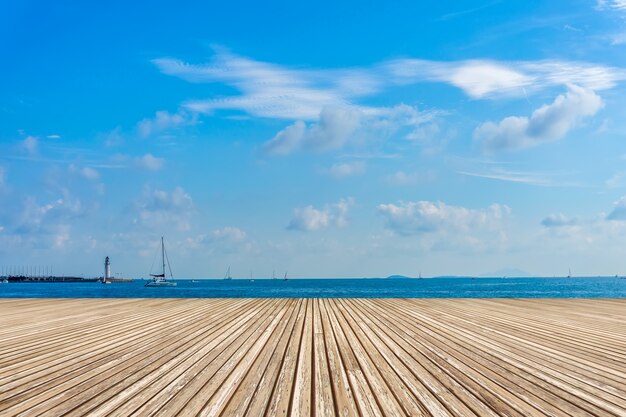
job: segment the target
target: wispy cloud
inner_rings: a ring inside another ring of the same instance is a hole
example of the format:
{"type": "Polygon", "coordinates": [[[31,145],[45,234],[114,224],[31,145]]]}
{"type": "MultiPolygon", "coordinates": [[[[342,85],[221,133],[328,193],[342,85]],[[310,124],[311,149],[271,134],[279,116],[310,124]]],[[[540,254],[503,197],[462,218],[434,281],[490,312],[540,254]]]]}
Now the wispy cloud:
{"type": "MultiPolygon", "coordinates": [[[[602,90],[611,88],[626,78],[625,69],[583,62],[552,60],[526,61],[465,60],[461,61],[436,61],[406,58],[385,61],[369,67],[337,69],[307,69],[287,67],[279,64],[263,62],[236,55],[219,47],[211,61],[205,64],[191,64],[174,58],[160,58],[152,61],[162,73],[181,78],[194,83],[223,83],[239,91],[241,95],[201,100],[190,100],[182,105],[193,112],[212,113],[217,110],[229,110],[242,111],[253,116],[294,120],[315,120],[324,107],[357,106],[360,98],[374,96],[393,86],[429,82],[440,82],[458,87],[469,96],[476,99],[512,96],[523,97],[525,92],[530,93],[551,87],[573,84],[592,90],[602,90]]],[[[364,112],[377,111],[366,106],[360,106],[364,112]]]]}
{"type": "Polygon", "coordinates": [[[362,175],[366,170],[366,166],[365,162],[361,161],[353,161],[355,162],[337,163],[321,171],[336,178],[342,178],[352,176],[362,175]]]}
{"type": "Polygon", "coordinates": [[[473,99],[523,98],[545,89],[569,85],[569,92],[555,101],[551,107],[538,109],[531,118],[507,118],[498,125],[486,123],[476,134],[486,146],[495,149],[529,147],[547,140],[557,140],[571,128],[578,119],[595,113],[599,105],[592,101],[598,91],[611,88],[626,78],[626,70],[587,62],[552,60],[526,61],[500,61],[479,59],[447,62],[407,58],[395,59],[360,68],[318,69],[292,67],[243,57],[218,47],[209,63],[195,64],[172,58],[159,58],[152,61],[162,73],[196,83],[219,83],[234,88],[240,94],[185,101],[177,113],[158,112],[153,119],[147,119],[139,123],[138,129],[144,137],[158,130],[190,123],[190,115],[202,113],[212,115],[219,111],[225,111],[224,117],[243,116],[288,120],[292,123],[281,130],[262,147],[269,155],[286,155],[299,150],[321,151],[341,148],[350,143],[354,137],[389,137],[412,125],[412,131],[403,133],[404,137],[423,143],[423,137],[429,138],[424,147],[424,153],[434,153],[444,147],[449,133],[433,143],[433,135],[442,135],[436,122],[437,111],[425,112],[401,103],[395,106],[379,107],[364,104],[363,99],[377,96],[393,87],[421,83],[444,83],[457,87],[473,99]],[[574,106],[569,107],[557,123],[548,123],[547,116],[540,120],[542,112],[552,116],[556,108],[578,99],[579,105],[590,105],[579,111],[581,117],[569,116],[575,112],[574,106]],[[545,125],[543,132],[538,126],[545,125]]]}
{"type": "Polygon", "coordinates": [[[626,12],[626,0],[597,0],[597,8],[601,10],[610,10],[622,12],[626,12]]]}
{"type": "Polygon", "coordinates": [[[219,48],[209,64],[193,65],[179,60],[167,58],[156,59],[152,61],[163,73],[179,77],[191,82],[201,83],[210,82],[221,82],[236,88],[242,93],[240,96],[188,101],[183,107],[195,112],[208,113],[221,109],[232,110],[242,110],[254,116],[274,118],[311,120],[316,118],[324,106],[341,106],[348,103],[343,96],[350,95],[357,95],[377,89],[378,81],[368,75],[354,76],[359,74],[346,70],[343,76],[337,73],[338,77],[333,83],[329,77],[331,72],[310,70],[294,69],[275,64],[257,61],[236,55],[219,48]]]}
{"type": "Polygon", "coordinates": [[[496,167],[487,170],[474,172],[470,171],[457,171],[462,175],[518,183],[535,186],[546,187],[579,187],[582,185],[575,182],[562,179],[563,174],[555,173],[547,173],[528,171],[514,171],[496,167]]]}
{"type": "Polygon", "coordinates": [[[458,87],[473,99],[492,98],[499,98],[512,96],[523,97],[528,93],[532,93],[552,87],[573,84],[592,90],[603,90],[612,88],[620,81],[626,80],[626,69],[582,62],[550,60],[509,62],[488,60],[472,60],[447,62],[412,59],[399,59],[383,64],[395,83],[404,84],[411,84],[419,82],[442,82],[458,87]]]}
{"type": "Polygon", "coordinates": [[[497,4],[502,2],[500,1],[494,1],[477,7],[453,12],[445,14],[435,20],[438,21],[445,21],[453,19],[459,17],[475,13],[482,10],[492,7],[497,4]]]}

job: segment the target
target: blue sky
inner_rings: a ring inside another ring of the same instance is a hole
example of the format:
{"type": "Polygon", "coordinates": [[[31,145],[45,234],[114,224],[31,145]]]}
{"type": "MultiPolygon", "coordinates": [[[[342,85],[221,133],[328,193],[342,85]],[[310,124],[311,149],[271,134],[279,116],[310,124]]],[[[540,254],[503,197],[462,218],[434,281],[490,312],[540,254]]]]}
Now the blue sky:
{"type": "Polygon", "coordinates": [[[98,275],[104,256],[111,256],[114,273],[135,277],[148,274],[161,235],[165,235],[176,277],[220,277],[230,264],[234,277],[270,277],[273,271],[301,277],[349,277],[403,275],[478,274],[516,268],[534,275],[595,274],[626,274],[622,247],[626,244],[626,2],[619,0],[567,2],[544,1],[432,2],[318,2],[306,5],[289,2],[187,2],[109,2],[94,6],[78,2],[4,2],[0,7],[0,253],[0,266],[49,265],[64,273],[98,275]]]}

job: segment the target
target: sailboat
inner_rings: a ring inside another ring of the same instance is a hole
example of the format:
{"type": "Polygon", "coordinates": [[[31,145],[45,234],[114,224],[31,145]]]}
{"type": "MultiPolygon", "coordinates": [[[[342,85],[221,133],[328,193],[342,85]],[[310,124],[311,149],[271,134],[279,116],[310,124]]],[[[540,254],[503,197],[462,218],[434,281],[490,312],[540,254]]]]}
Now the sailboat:
{"type": "Polygon", "coordinates": [[[162,236],[161,241],[162,269],[160,274],[149,274],[153,278],[144,285],[146,287],[170,287],[178,285],[174,282],[166,280],[166,273],[165,266],[167,261],[168,268],[170,273],[170,278],[172,275],[171,268],[169,262],[164,246],[164,241],[162,236]]]}
{"type": "Polygon", "coordinates": [[[568,273],[567,278],[571,278],[571,268],[569,268],[569,272],[568,273]]]}
{"type": "Polygon", "coordinates": [[[225,280],[230,280],[232,279],[230,271],[230,266],[229,266],[226,273],[224,277],[225,280]]]}
{"type": "Polygon", "coordinates": [[[286,280],[284,281],[288,280],[287,276],[287,272],[285,272],[283,280],[286,280]]]}

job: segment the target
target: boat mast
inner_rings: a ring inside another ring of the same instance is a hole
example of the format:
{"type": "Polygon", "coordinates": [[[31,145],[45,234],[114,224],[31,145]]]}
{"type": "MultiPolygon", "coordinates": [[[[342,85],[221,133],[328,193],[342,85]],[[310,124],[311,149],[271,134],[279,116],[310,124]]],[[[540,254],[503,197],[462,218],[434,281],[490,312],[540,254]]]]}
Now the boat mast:
{"type": "Polygon", "coordinates": [[[163,279],[165,279],[165,258],[164,247],[164,243],[163,236],[161,237],[162,249],[162,269],[163,279]]]}

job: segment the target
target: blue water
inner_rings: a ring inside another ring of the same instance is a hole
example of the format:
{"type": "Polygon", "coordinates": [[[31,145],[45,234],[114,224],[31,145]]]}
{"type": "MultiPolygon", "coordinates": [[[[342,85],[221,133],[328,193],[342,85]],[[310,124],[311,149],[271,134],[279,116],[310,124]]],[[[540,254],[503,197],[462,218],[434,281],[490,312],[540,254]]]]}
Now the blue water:
{"type": "Polygon", "coordinates": [[[432,279],[312,279],[268,280],[258,279],[253,282],[246,280],[178,280],[176,287],[151,288],[143,286],[144,281],[104,285],[97,283],[18,283],[0,284],[0,298],[17,297],[63,298],[187,298],[254,297],[258,298],[277,297],[319,297],[340,298],[344,297],[385,298],[395,297],[406,298],[626,298],[626,279],[612,278],[571,278],[567,279],[551,278],[438,278],[432,279]]]}

